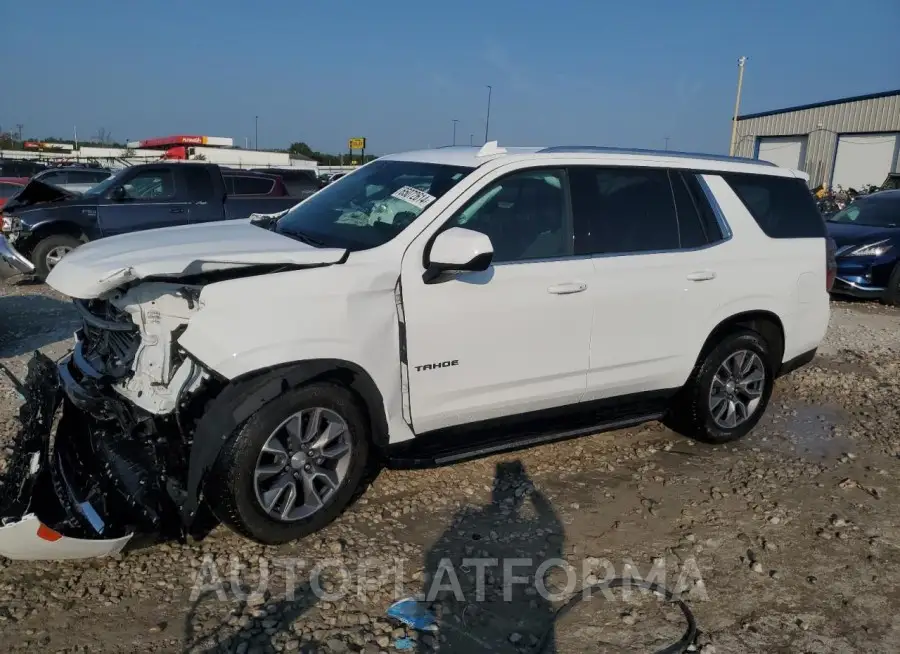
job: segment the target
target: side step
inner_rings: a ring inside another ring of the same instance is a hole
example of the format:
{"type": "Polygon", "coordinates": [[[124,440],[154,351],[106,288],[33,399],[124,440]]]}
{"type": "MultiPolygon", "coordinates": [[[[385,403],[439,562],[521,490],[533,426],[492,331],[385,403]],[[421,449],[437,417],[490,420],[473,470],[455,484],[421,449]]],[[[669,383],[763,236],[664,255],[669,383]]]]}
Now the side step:
{"type": "Polygon", "coordinates": [[[509,452],[528,448],[543,444],[609,431],[631,427],[663,418],[665,411],[620,418],[568,429],[531,432],[524,428],[511,435],[501,430],[475,430],[463,437],[440,436],[436,433],[423,435],[410,441],[399,443],[388,449],[387,464],[389,468],[400,469],[438,467],[484,457],[504,452],[509,452]]]}

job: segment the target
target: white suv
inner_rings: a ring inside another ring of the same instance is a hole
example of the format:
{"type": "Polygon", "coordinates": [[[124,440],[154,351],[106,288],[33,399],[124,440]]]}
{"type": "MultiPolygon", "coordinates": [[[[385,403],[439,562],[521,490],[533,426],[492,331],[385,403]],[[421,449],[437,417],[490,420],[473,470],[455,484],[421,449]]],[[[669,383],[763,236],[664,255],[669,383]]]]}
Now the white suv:
{"type": "MultiPolygon", "coordinates": [[[[48,284],[73,298],[84,319],[73,353],[54,369],[39,356],[32,367],[32,388],[64,388],[65,405],[51,460],[41,461],[54,477],[64,510],[36,507],[27,518],[63,536],[51,543],[16,541],[31,556],[86,555],[116,551],[135,530],[187,532],[204,501],[223,523],[259,542],[280,543],[317,531],[336,517],[366,482],[367,471],[379,465],[431,465],[656,420],[703,441],[722,443],[742,437],[760,420],[777,377],[811,360],[828,324],[830,275],[824,223],[806,186],[806,174],[753,161],[685,154],[586,147],[502,148],[491,142],[482,148],[446,148],[385,156],[358,169],[281,215],[140,232],[88,243],[66,257],[50,274],[48,284]]],[[[9,532],[21,522],[0,529],[0,554],[11,555],[9,532]]],[[[30,398],[29,406],[52,406],[50,390],[30,398]]]]}

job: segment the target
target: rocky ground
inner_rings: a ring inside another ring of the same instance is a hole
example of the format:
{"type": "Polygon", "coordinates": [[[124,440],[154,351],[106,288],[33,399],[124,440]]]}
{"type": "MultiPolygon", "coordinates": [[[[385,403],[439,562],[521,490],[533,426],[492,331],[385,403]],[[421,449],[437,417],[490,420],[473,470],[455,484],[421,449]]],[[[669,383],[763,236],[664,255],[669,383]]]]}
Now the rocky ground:
{"type": "MultiPolygon", "coordinates": [[[[705,652],[900,652],[900,513],[900,312],[877,305],[835,302],[828,337],[813,365],[779,381],[766,418],[747,439],[730,447],[699,446],[654,424],[432,471],[383,471],[356,506],[317,537],[279,549],[256,546],[220,528],[202,543],[145,545],[113,558],[79,562],[22,563],[0,560],[0,640],[7,651],[82,652],[258,652],[533,651],[547,637],[547,652],[654,651],[679,638],[684,626],[677,607],[636,591],[598,593],[553,620],[561,599],[583,584],[622,574],[652,579],[682,591],[701,631],[693,648],[705,652]],[[392,601],[427,590],[425,580],[438,576],[444,590],[433,605],[438,631],[416,633],[385,616],[392,601]],[[542,584],[512,582],[504,599],[504,580],[540,576],[542,584]]],[[[0,286],[0,439],[9,438],[19,397],[4,371],[19,378],[34,347],[61,356],[76,322],[69,306],[44,286],[0,286]]]]}

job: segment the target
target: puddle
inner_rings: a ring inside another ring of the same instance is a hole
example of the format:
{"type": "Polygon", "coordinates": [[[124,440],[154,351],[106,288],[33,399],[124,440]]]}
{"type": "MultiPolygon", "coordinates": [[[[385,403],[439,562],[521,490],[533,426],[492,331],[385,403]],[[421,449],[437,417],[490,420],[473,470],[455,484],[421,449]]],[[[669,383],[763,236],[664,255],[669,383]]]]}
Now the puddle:
{"type": "Polygon", "coordinates": [[[817,405],[790,405],[766,422],[766,435],[756,439],[752,444],[756,446],[770,447],[783,452],[795,454],[814,459],[822,459],[837,458],[842,454],[853,449],[852,442],[841,436],[834,436],[833,431],[835,426],[847,424],[847,413],[841,408],[817,405]]]}

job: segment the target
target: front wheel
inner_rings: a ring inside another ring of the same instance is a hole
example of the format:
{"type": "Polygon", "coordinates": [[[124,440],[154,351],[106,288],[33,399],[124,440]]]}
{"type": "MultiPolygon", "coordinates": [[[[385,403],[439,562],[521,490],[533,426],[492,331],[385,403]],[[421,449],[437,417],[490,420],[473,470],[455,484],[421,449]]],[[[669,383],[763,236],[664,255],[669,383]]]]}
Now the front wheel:
{"type": "Polygon", "coordinates": [[[369,434],[364,412],[353,393],[341,386],[330,383],[317,383],[292,389],[262,407],[230,437],[222,449],[204,487],[204,494],[217,518],[238,533],[263,544],[278,544],[298,539],[318,531],[335,519],[351,501],[364,478],[369,456],[369,434]]]}
{"type": "Polygon", "coordinates": [[[768,343],[756,331],[740,330],[727,335],[706,355],[676,399],[666,422],[674,430],[687,436],[709,443],[724,443],[736,440],[746,435],[760,420],[770,399],[774,384],[774,375],[768,343]]]}
{"type": "Polygon", "coordinates": [[[64,256],[83,243],[77,238],[66,234],[56,234],[47,237],[38,242],[33,249],[31,258],[35,268],[35,276],[42,280],[46,279],[50,272],[64,256]]]}

